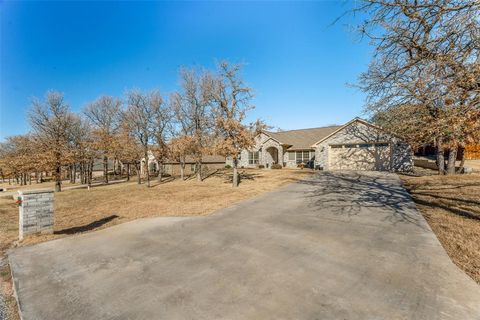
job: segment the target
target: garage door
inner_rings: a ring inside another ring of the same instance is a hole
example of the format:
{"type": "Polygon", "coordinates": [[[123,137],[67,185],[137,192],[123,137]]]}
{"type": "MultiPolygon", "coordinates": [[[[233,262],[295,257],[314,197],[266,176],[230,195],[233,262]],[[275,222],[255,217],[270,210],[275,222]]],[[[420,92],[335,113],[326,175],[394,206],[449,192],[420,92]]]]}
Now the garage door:
{"type": "Polygon", "coordinates": [[[353,144],[331,145],[329,151],[329,170],[375,170],[380,171],[389,170],[390,164],[390,147],[388,143],[370,143],[366,144],[353,144]]]}

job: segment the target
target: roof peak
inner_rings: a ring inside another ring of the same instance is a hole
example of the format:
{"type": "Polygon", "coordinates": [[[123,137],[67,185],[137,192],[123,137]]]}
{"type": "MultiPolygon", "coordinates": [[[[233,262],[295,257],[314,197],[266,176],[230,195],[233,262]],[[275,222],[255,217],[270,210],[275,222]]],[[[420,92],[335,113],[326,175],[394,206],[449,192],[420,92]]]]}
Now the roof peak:
{"type": "Polygon", "coordinates": [[[283,133],[296,131],[300,131],[316,129],[320,129],[331,128],[340,127],[343,125],[327,125],[329,126],[315,127],[299,129],[295,129],[280,131],[269,131],[265,130],[266,133],[283,133]]]}

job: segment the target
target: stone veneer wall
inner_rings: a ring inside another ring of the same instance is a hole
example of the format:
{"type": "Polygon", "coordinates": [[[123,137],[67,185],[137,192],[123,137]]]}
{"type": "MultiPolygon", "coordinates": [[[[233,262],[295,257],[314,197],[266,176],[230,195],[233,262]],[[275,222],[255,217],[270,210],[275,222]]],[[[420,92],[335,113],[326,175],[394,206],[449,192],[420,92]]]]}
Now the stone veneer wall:
{"type": "Polygon", "coordinates": [[[268,164],[269,166],[274,162],[267,150],[268,148],[273,147],[277,149],[278,155],[278,163],[282,164],[284,157],[283,147],[279,143],[268,136],[262,133],[255,138],[255,145],[249,150],[242,150],[239,161],[238,166],[247,168],[250,167],[258,167],[258,165],[262,165],[266,166],[268,164]],[[255,165],[249,164],[248,159],[248,155],[249,151],[259,151],[259,163],[255,165]]]}
{"type": "Polygon", "coordinates": [[[36,233],[53,233],[54,215],[53,198],[54,200],[54,191],[49,191],[30,190],[26,191],[18,191],[21,202],[19,209],[19,237],[21,241],[25,235],[36,233]]]}
{"type": "Polygon", "coordinates": [[[383,143],[389,143],[392,147],[391,171],[411,171],[413,167],[413,154],[409,145],[401,141],[396,137],[376,128],[360,122],[353,122],[353,123],[339,131],[316,146],[315,159],[315,165],[323,168],[323,170],[329,170],[328,155],[330,149],[330,145],[341,144],[383,143]]]}

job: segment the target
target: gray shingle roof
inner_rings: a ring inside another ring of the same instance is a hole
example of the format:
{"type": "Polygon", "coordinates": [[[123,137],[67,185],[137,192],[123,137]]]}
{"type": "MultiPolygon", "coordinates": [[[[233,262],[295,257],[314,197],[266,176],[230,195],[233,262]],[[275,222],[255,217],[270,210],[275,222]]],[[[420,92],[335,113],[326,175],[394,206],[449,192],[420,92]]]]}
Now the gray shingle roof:
{"type": "Polygon", "coordinates": [[[264,132],[284,145],[291,146],[288,150],[293,150],[312,149],[312,145],[342,127],[343,126],[327,126],[329,127],[324,127],[304,129],[293,130],[277,132],[264,132]]]}

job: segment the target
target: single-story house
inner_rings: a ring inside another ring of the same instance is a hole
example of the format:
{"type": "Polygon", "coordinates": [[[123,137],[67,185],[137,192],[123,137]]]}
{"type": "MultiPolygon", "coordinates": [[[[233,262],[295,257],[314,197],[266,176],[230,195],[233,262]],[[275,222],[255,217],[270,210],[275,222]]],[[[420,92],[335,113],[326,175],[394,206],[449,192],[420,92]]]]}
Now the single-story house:
{"type": "Polygon", "coordinates": [[[296,168],[301,165],[322,170],[367,170],[390,171],[410,171],[413,167],[413,154],[409,145],[396,135],[388,132],[381,128],[359,118],[356,118],[344,125],[276,132],[264,131],[255,137],[255,145],[249,150],[242,150],[239,162],[239,167],[254,167],[263,166],[270,169],[273,164],[278,164],[284,167],[296,168]]]}
{"type": "MultiPolygon", "coordinates": [[[[226,158],[222,156],[216,155],[205,155],[202,160],[202,172],[209,172],[214,170],[219,169],[225,168],[226,164],[226,158]]],[[[163,164],[163,173],[173,176],[179,176],[181,168],[179,162],[171,159],[167,159],[163,164]]],[[[192,174],[196,172],[196,163],[192,157],[187,156],[185,160],[185,174],[188,175],[192,174]]],[[[149,173],[157,173],[160,168],[159,164],[152,152],[149,152],[149,173]]],[[[142,159],[142,166],[141,173],[144,174],[144,159],[142,159]]]]}

